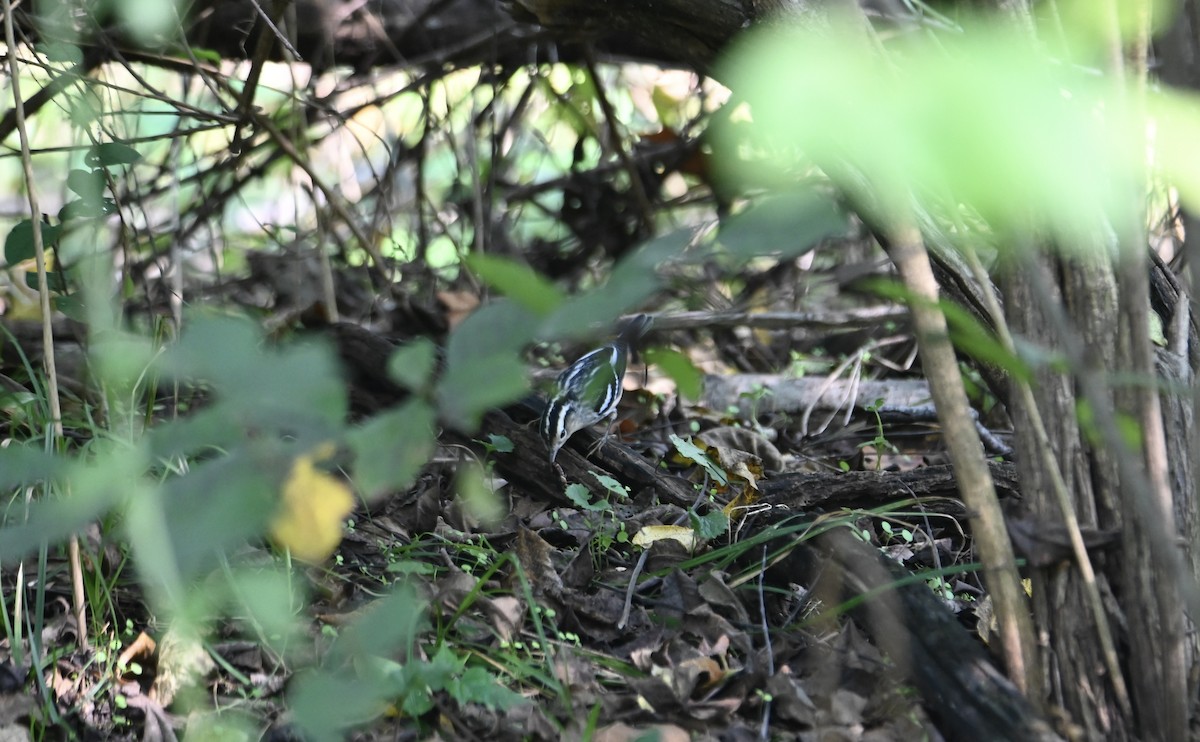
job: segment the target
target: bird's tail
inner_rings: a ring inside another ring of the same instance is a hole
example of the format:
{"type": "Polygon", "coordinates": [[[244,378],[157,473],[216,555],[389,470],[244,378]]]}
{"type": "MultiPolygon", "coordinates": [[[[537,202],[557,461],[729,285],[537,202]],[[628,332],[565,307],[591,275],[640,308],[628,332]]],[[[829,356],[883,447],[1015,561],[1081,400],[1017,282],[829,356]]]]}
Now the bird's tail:
{"type": "Polygon", "coordinates": [[[622,322],[616,342],[627,349],[634,362],[638,361],[637,354],[640,340],[648,331],[652,323],[652,317],[645,314],[640,314],[622,322]]]}

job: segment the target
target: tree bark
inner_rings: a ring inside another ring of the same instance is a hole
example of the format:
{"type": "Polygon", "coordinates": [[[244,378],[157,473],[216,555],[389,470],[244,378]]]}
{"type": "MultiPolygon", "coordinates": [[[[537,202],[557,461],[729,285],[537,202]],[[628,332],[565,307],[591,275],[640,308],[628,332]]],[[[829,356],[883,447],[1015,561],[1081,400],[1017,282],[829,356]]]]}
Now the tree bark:
{"type": "MultiPolygon", "coordinates": [[[[705,71],[734,36],[782,6],[824,5],[806,0],[767,3],[744,0],[667,1],[652,3],[618,0],[598,4],[575,0],[519,0],[511,5],[490,0],[290,0],[269,29],[255,5],[270,13],[272,3],[246,0],[203,0],[193,4],[184,22],[184,39],[193,47],[215,51],[225,59],[251,58],[263,33],[272,41],[267,58],[279,61],[301,61],[321,70],[343,65],[360,71],[383,66],[467,66],[486,62],[510,68],[541,61],[579,60],[586,45],[607,55],[705,71]]],[[[62,5],[56,0],[36,0],[33,13],[18,17],[20,28],[29,38],[77,41],[102,48],[111,43],[129,49],[135,45],[113,18],[101,15],[73,17],[74,29],[33,20],[46,17],[62,5]]]]}
{"type": "MultiPolygon", "coordinates": [[[[1039,637],[1044,688],[1050,689],[1051,701],[1069,712],[1071,721],[1083,727],[1086,739],[1133,739],[1135,722],[1122,711],[1109,681],[1079,574],[1070,564],[1061,564],[1031,570],[1033,606],[1039,637]]],[[[1111,267],[1102,259],[1083,259],[1063,265],[1050,258],[1033,258],[1019,271],[1009,271],[1002,279],[1009,321],[1013,334],[1042,347],[1053,348],[1061,346],[1046,309],[1046,302],[1061,302],[1076,321],[1084,342],[1094,355],[1088,360],[1101,368],[1111,368],[1115,357],[1116,287],[1111,267]],[[1045,282],[1057,286],[1059,295],[1044,298],[1027,273],[1033,270],[1043,271],[1045,282]],[[1066,282],[1061,287],[1054,277],[1066,282]]],[[[1032,389],[1081,528],[1111,528],[1120,523],[1115,462],[1091,445],[1075,421],[1081,403],[1072,377],[1044,366],[1037,369],[1032,389]]],[[[1060,509],[1049,495],[1052,485],[1034,436],[1023,433],[1032,429],[1031,412],[1015,398],[1008,408],[1016,431],[1014,446],[1028,513],[1035,521],[1061,524],[1060,509]]],[[[1103,594],[1113,593],[1103,556],[1097,560],[1097,579],[1103,594]]]]}

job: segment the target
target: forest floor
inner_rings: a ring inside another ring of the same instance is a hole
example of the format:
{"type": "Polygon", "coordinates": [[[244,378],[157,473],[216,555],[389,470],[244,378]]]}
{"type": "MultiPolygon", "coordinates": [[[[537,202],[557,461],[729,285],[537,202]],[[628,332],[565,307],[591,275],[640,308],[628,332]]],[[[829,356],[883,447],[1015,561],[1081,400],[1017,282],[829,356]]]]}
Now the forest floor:
{"type": "MultiPolygon", "coordinates": [[[[899,311],[879,305],[846,311],[837,342],[859,344],[836,365],[816,355],[782,373],[708,376],[700,400],[681,400],[668,377],[640,366],[629,371],[617,434],[603,441],[598,430],[577,434],[552,468],[536,430],[536,402],[494,412],[474,437],[447,433],[413,487],[356,509],[334,556],[321,566],[302,566],[265,544],[248,544],[236,563],[290,564],[299,594],[297,616],[308,628],[282,655],[261,624],[236,615],[217,621],[207,635],[189,642],[151,615],[120,540],[93,526],[84,539],[85,562],[105,578],[92,649],[79,648],[64,555],[50,553],[42,613],[26,628],[38,631],[41,674],[31,678],[32,653],[3,648],[2,723],[44,737],[159,739],[294,739],[305,696],[291,685],[306,663],[336,654],[348,627],[402,582],[414,612],[406,646],[391,651],[392,671],[408,673],[389,698],[339,699],[359,715],[348,731],[332,726],[328,734],[356,739],[758,739],[938,739],[941,708],[912,683],[911,671],[880,650],[874,628],[850,617],[857,600],[819,539],[840,532],[915,578],[884,577],[883,592],[911,582],[981,648],[988,635],[987,593],[976,572],[965,514],[942,456],[938,426],[899,311]],[[491,509],[472,507],[462,474],[469,466],[483,472],[491,509]]],[[[809,333],[800,314],[789,332],[732,327],[751,319],[715,316],[707,331],[677,330],[665,314],[648,342],[685,348],[695,357],[765,356],[809,333]]],[[[998,463],[995,470],[1002,495],[1016,495],[1011,472],[998,463]]],[[[364,366],[382,361],[342,353],[343,364],[364,366]]],[[[15,570],[5,564],[5,594],[14,595],[15,570]]]]}

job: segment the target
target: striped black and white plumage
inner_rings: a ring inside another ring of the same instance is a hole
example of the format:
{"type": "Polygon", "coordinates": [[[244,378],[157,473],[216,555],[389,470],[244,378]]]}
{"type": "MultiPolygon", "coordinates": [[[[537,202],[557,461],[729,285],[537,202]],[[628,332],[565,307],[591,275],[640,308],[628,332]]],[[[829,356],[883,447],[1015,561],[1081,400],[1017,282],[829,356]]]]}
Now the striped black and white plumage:
{"type": "Polygon", "coordinates": [[[541,433],[549,448],[549,458],[553,463],[559,450],[574,433],[615,415],[622,393],[622,383],[629,355],[635,351],[635,344],[649,327],[650,319],[647,315],[639,315],[626,323],[617,339],[582,356],[560,374],[556,381],[556,388],[541,418],[541,433]]]}

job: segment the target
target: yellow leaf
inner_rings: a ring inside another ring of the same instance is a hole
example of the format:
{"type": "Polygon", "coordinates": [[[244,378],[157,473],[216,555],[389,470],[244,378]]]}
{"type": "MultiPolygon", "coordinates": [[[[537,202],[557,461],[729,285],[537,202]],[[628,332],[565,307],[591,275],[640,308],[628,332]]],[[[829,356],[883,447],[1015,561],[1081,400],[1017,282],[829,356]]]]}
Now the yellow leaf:
{"type": "Polygon", "coordinates": [[[352,510],[355,501],[348,488],[339,480],[316,468],[314,460],[328,456],[332,451],[332,446],[322,445],[311,454],[297,458],[283,488],[281,507],[271,525],[271,535],[275,542],[288,548],[296,558],[312,563],[321,562],[331,554],[342,538],[342,522],[352,510]]]}
{"type": "Polygon", "coordinates": [[[677,541],[690,551],[695,549],[696,543],[695,532],[689,527],[670,525],[649,525],[641,528],[632,540],[633,544],[644,548],[648,547],[653,543],[660,540],[669,539],[677,541]]]}
{"type": "Polygon", "coordinates": [[[745,509],[752,505],[760,499],[760,493],[755,489],[746,489],[737,494],[727,505],[722,508],[723,511],[732,521],[739,511],[745,509]]]}

